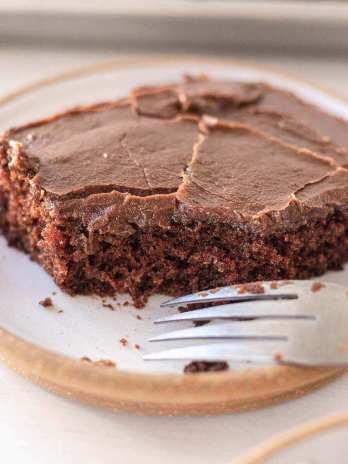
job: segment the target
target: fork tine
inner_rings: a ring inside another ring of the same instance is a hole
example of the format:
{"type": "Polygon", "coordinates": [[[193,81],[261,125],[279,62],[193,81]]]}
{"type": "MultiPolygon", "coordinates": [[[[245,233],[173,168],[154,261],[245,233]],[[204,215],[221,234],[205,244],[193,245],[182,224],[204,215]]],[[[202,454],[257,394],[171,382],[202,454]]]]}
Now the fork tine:
{"type": "MultiPolygon", "coordinates": [[[[259,338],[266,339],[286,339],[289,332],[289,321],[283,320],[266,320],[260,319],[251,321],[237,321],[220,324],[210,324],[199,327],[190,328],[171,332],[153,337],[148,341],[190,340],[203,339],[253,339],[259,338]]],[[[290,324],[299,323],[306,323],[302,320],[294,319],[290,324]]]]}
{"type": "Polygon", "coordinates": [[[273,289],[267,284],[263,284],[262,288],[266,293],[255,293],[244,291],[242,286],[231,286],[223,287],[207,291],[198,292],[193,294],[187,295],[166,301],[161,304],[161,307],[184,305],[191,304],[224,301],[232,301],[237,302],[248,301],[267,300],[290,299],[296,299],[298,298],[297,294],[289,292],[288,293],[282,292],[278,289],[273,289]]]}
{"type": "Polygon", "coordinates": [[[313,314],[309,313],[308,308],[300,308],[296,305],[289,305],[289,303],[285,301],[280,301],[276,304],[262,301],[257,301],[250,306],[246,306],[245,303],[237,303],[220,305],[181,313],[177,313],[172,315],[155,320],[154,323],[157,324],[170,322],[187,321],[199,321],[237,318],[241,319],[258,318],[288,318],[315,319],[314,311],[313,314]]]}
{"type": "Polygon", "coordinates": [[[229,342],[190,346],[182,348],[175,348],[154,353],[143,355],[144,360],[198,360],[214,361],[229,360],[243,363],[247,362],[264,363],[279,363],[282,358],[283,343],[277,343],[273,341],[263,341],[265,342],[233,343],[229,342]]]}

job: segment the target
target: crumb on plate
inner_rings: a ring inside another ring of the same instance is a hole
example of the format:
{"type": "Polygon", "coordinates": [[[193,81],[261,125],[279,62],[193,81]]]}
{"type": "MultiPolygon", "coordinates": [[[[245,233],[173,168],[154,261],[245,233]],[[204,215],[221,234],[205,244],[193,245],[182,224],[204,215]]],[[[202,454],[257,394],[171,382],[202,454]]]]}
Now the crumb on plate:
{"type": "Polygon", "coordinates": [[[320,291],[321,289],[325,287],[325,284],[321,282],[317,281],[312,284],[311,291],[315,293],[316,292],[320,291]]]}
{"type": "Polygon", "coordinates": [[[123,347],[129,346],[128,345],[128,340],[124,337],[120,339],[120,342],[123,347]]]}
{"type": "Polygon", "coordinates": [[[107,359],[102,359],[94,361],[90,360],[92,359],[86,356],[84,356],[80,358],[81,361],[86,362],[93,364],[97,366],[106,367],[111,367],[115,368],[116,367],[116,363],[114,361],[107,359]]]}
{"type": "Polygon", "coordinates": [[[209,372],[213,372],[224,371],[229,369],[228,363],[224,361],[211,362],[205,361],[193,361],[184,367],[184,373],[192,373],[209,372]]]}
{"type": "Polygon", "coordinates": [[[45,299],[39,301],[39,305],[43,306],[44,308],[48,308],[53,306],[53,302],[51,298],[49,297],[48,297],[44,298],[45,299]]]}

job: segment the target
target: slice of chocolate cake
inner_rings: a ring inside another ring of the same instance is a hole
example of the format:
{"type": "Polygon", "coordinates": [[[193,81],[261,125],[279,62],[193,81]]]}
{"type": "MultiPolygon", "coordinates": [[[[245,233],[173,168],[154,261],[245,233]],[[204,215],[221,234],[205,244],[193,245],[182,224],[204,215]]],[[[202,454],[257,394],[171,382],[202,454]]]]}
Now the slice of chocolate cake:
{"type": "Polygon", "coordinates": [[[145,303],[149,295],[159,292],[174,295],[238,282],[310,277],[341,266],[348,256],[348,186],[347,123],[266,84],[210,81],[206,78],[188,78],[183,84],[135,90],[129,99],[74,109],[50,118],[6,131],[0,142],[0,226],[9,243],[26,251],[48,271],[59,285],[70,293],[95,293],[104,295],[129,291],[138,307],[145,303]]]}

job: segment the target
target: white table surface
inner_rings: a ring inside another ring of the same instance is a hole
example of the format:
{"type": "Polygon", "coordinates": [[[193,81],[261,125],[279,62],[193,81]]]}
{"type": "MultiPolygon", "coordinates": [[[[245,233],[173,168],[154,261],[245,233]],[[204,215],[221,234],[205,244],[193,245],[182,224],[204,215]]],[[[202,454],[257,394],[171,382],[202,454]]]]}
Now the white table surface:
{"type": "MultiPolygon", "coordinates": [[[[1,462],[7,463],[64,464],[76,463],[131,464],[135,463],[150,464],[194,464],[210,462],[216,464],[232,463],[234,457],[258,443],[270,437],[276,419],[278,433],[298,424],[303,417],[303,411],[309,410],[308,420],[337,411],[336,397],[348,389],[347,378],[343,378],[316,392],[292,402],[271,407],[266,410],[219,417],[201,418],[170,418],[140,417],[124,413],[117,414],[72,402],[42,390],[0,364],[0,450],[1,462]]],[[[4,93],[24,84],[70,68],[118,56],[111,52],[61,51],[23,49],[0,47],[0,93],[4,93]]],[[[278,58],[266,56],[247,60],[272,64],[329,87],[348,97],[347,77],[348,73],[348,59],[327,60],[278,58]]]]}

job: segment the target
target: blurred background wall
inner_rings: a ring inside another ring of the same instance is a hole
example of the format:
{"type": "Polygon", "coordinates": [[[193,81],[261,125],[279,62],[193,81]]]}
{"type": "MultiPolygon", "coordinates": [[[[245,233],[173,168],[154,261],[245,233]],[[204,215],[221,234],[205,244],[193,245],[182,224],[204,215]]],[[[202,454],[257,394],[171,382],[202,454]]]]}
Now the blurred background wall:
{"type": "Polygon", "coordinates": [[[28,82],[74,68],[100,61],[137,55],[140,66],[143,54],[158,54],[167,55],[172,53],[220,56],[276,66],[332,88],[348,96],[348,1],[228,0],[150,0],[0,0],[0,93],[4,93],[28,82]]]}
{"type": "Polygon", "coordinates": [[[0,39],[2,43],[29,44],[44,47],[68,46],[122,50],[180,51],[217,54],[239,53],[244,52],[321,55],[326,54],[345,54],[348,50],[348,3],[344,1],[323,1],[205,0],[132,0],[125,1],[109,0],[0,0],[0,39]]]}

